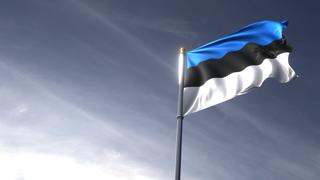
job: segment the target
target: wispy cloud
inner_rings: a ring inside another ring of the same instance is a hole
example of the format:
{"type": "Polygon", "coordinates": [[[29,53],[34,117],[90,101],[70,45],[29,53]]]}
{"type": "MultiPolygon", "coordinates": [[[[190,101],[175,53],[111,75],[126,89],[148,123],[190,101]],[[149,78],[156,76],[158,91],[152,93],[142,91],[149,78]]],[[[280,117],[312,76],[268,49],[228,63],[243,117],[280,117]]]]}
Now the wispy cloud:
{"type": "Polygon", "coordinates": [[[137,51],[141,51],[159,64],[165,67],[169,70],[171,71],[175,71],[175,69],[168,63],[162,59],[157,56],[157,53],[152,50],[147,46],[137,37],[133,35],[129,32],[117,25],[111,21],[105,16],[101,14],[97,11],[93,9],[87,4],[85,2],[77,1],[72,1],[77,5],[78,5],[82,12],[87,14],[94,18],[102,24],[109,28],[113,29],[115,34],[119,34],[125,38],[127,43],[131,43],[132,46],[137,47],[137,51]]]}
{"type": "Polygon", "coordinates": [[[143,16],[137,16],[132,17],[132,15],[121,14],[123,15],[111,16],[110,15],[110,19],[116,22],[118,22],[122,24],[125,24],[129,26],[143,28],[152,30],[164,33],[171,34],[171,35],[183,38],[193,39],[197,38],[198,34],[192,30],[191,26],[195,25],[185,20],[180,19],[168,18],[158,18],[143,16]]]}

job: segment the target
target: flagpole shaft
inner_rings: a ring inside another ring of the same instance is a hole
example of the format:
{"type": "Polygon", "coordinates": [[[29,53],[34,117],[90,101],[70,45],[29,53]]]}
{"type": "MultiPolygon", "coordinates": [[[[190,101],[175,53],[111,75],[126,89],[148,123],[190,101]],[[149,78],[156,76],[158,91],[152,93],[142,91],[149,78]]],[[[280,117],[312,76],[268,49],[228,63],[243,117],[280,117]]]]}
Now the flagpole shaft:
{"type": "Polygon", "coordinates": [[[184,74],[185,64],[185,48],[180,48],[179,66],[179,81],[178,98],[177,117],[177,121],[176,140],[176,159],[175,176],[175,180],[180,180],[181,174],[181,162],[182,143],[183,123],[183,118],[184,120],[183,111],[183,90],[184,86],[183,85],[185,73],[184,74]]]}
{"type": "Polygon", "coordinates": [[[183,118],[184,117],[180,116],[178,117],[177,118],[177,125],[176,144],[177,142],[176,149],[176,161],[175,176],[175,180],[180,180],[181,172],[181,159],[182,143],[182,136],[183,122],[183,118]]]}

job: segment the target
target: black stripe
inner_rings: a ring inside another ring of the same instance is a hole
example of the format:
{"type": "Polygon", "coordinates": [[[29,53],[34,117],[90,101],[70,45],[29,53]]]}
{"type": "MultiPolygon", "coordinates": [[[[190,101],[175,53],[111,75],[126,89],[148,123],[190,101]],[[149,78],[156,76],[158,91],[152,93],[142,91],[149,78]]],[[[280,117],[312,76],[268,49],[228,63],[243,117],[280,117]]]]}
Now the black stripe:
{"type": "Polygon", "coordinates": [[[232,73],[241,71],[247,67],[253,65],[259,65],[267,58],[271,59],[275,58],[280,54],[286,52],[291,52],[292,48],[288,45],[286,39],[280,39],[273,42],[265,46],[263,46],[253,43],[249,43],[242,48],[238,51],[228,53],[223,57],[219,59],[210,59],[202,62],[196,66],[187,69],[185,82],[184,83],[184,87],[197,87],[202,85],[208,80],[212,78],[221,78],[226,76],[232,73]]]}

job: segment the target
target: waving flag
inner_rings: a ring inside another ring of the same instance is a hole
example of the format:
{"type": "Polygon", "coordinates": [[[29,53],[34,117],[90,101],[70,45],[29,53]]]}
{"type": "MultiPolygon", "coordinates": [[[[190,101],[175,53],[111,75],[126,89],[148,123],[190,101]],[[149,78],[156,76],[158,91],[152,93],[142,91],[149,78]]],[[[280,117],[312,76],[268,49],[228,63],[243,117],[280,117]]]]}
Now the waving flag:
{"type": "Polygon", "coordinates": [[[290,66],[288,60],[289,54],[292,50],[283,35],[283,31],[287,26],[287,22],[261,21],[247,26],[235,33],[197,48],[186,53],[187,59],[187,66],[183,89],[183,114],[187,115],[231,99],[236,96],[243,94],[256,87],[260,87],[265,80],[272,77],[277,79],[280,83],[286,83],[296,76],[294,71],[290,66]]]}

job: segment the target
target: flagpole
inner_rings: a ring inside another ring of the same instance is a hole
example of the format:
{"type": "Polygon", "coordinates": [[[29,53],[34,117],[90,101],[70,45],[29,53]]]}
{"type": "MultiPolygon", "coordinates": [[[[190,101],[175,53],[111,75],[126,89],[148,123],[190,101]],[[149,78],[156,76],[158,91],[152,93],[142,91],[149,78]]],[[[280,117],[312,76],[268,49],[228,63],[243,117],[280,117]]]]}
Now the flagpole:
{"type": "Polygon", "coordinates": [[[181,156],[182,146],[183,118],[184,120],[183,111],[183,88],[184,88],[183,84],[185,76],[185,67],[186,63],[185,60],[186,54],[186,49],[184,48],[180,48],[179,60],[178,65],[179,63],[179,81],[178,98],[177,117],[177,121],[176,140],[176,159],[175,176],[175,180],[180,180],[181,174],[181,156]]]}

